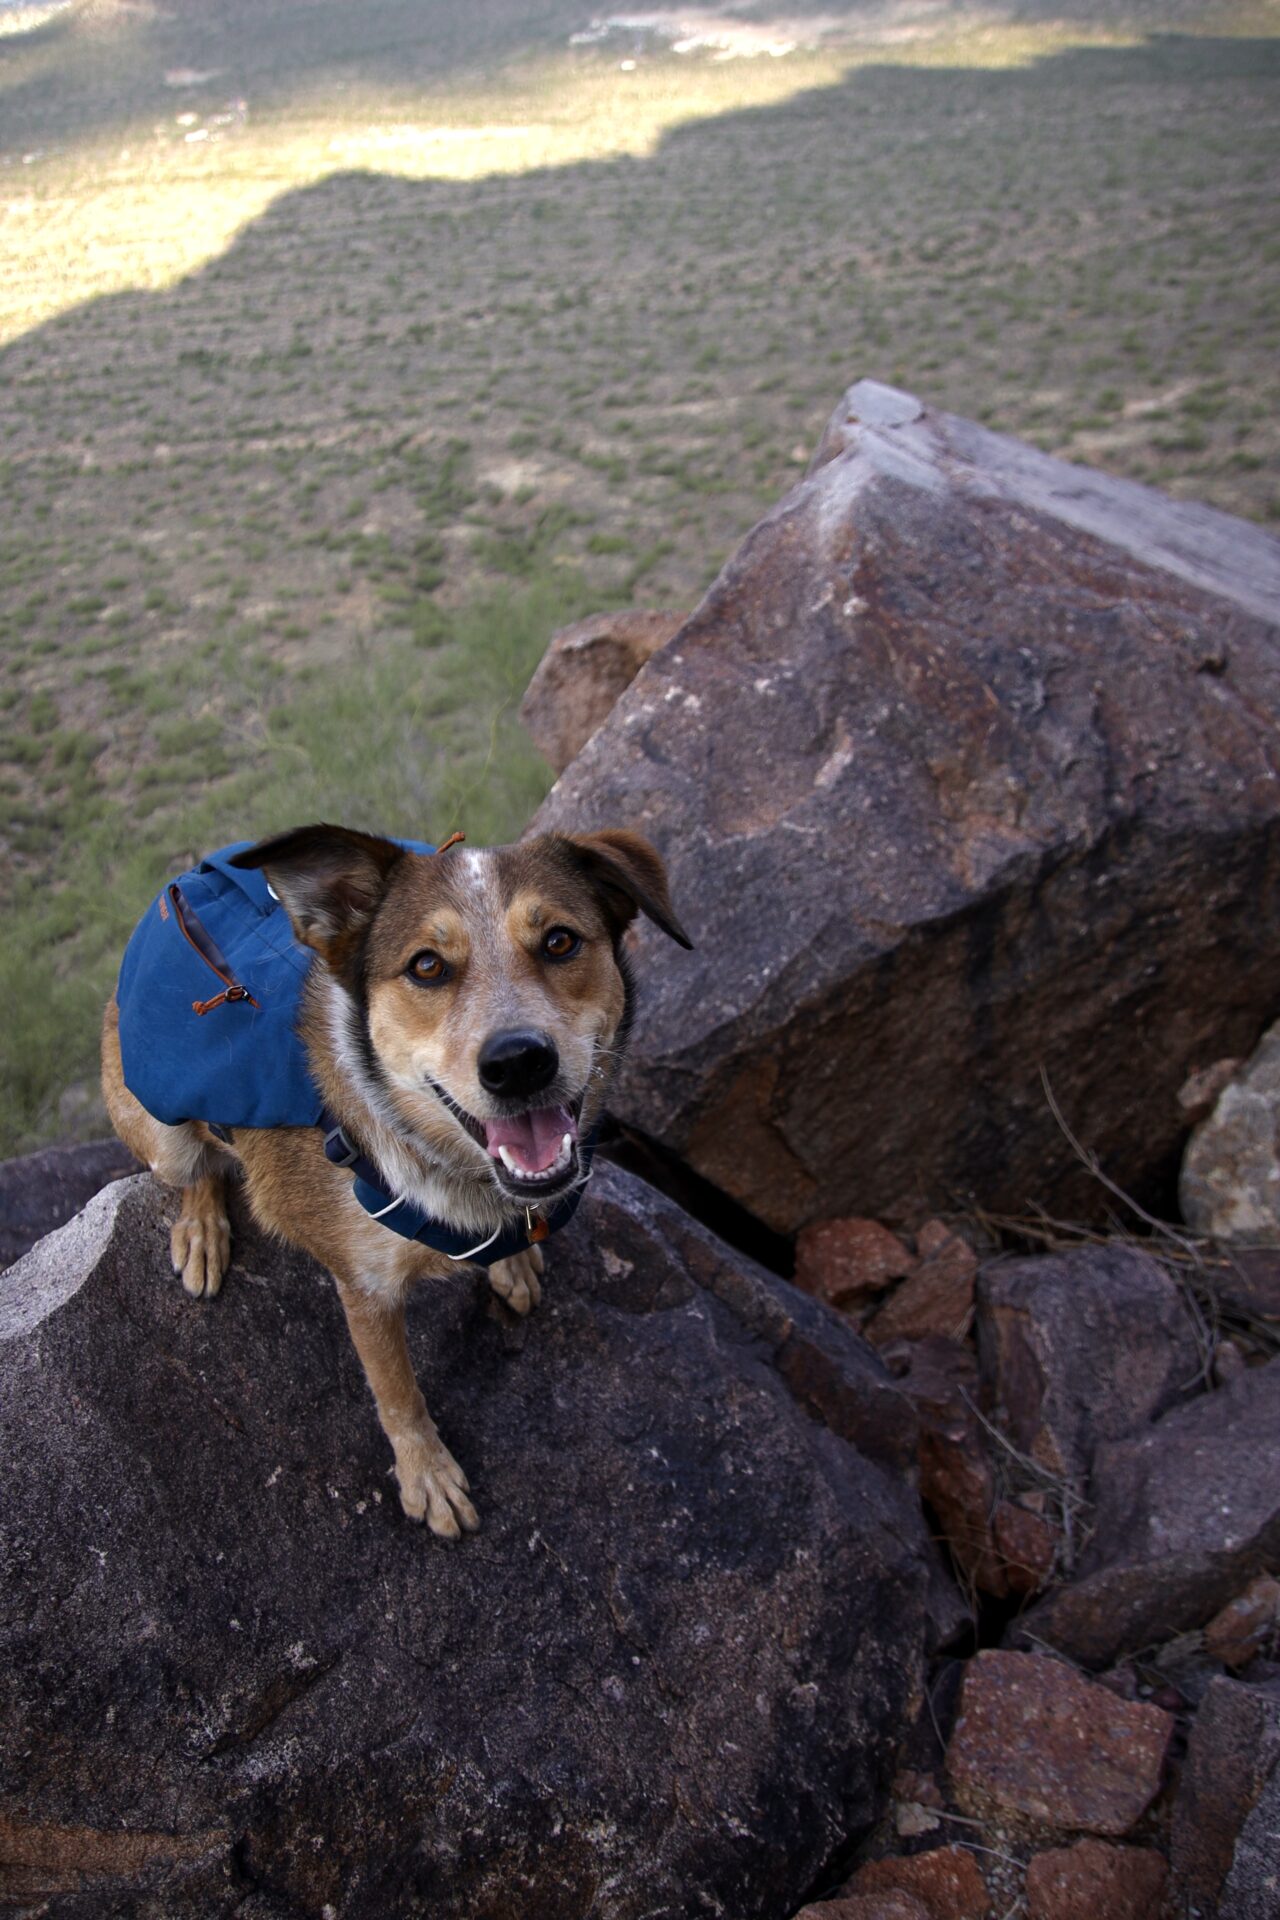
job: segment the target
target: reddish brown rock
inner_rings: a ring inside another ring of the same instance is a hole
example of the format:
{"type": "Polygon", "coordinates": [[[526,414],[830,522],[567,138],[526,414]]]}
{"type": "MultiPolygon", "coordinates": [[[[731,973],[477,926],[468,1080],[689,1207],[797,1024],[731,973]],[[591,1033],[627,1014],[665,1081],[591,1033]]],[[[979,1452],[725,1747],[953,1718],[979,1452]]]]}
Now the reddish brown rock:
{"type": "Polygon", "coordinates": [[[992,1519],[998,1503],[996,1479],[985,1432],[976,1410],[978,1380],[975,1356],[961,1343],[937,1335],[888,1349],[886,1355],[898,1374],[898,1383],[915,1408],[919,1424],[918,1454],[921,1496],[935,1518],[964,1582],[997,1598],[1009,1592],[1004,1560],[993,1540],[992,1519]]]}
{"type": "Polygon", "coordinates": [[[1151,1849],[1112,1845],[1089,1839],[1068,1848],[1049,1850],[1034,1857],[1028,1865],[1026,1880],[1026,1920],[1159,1920],[1168,1870],[1163,1857],[1151,1849]]]}
{"type": "MultiPolygon", "coordinates": [[[[1252,1685],[1224,1678],[1212,1680],[1194,1721],[1174,1807],[1171,1832],[1171,1861],[1175,1911],[1180,1917],[1217,1914],[1229,1878],[1243,1879],[1251,1872],[1253,1837],[1246,1832],[1257,1812],[1270,1813],[1267,1801],[1280,1781],[1280,1687],[1252,1685]]],[[[1243,1910],[1221,1904],[1221,1911],[1236,1920],[1243,1910]]],[[[1278,1909],[1256,1906],[1261,1920],[1278,1909]]],[[[1265,1866],[1256,1877],[1265,1881],[1265,1866]]]]}
{"type": "Polygon", "coordinates": [[[903,1858],[887,1858],[868,1863],[859,1868],[845,1889],[846,1895],[880,1895],[894,1890],[909,1894],[923,1906],[932,1920],[985,1920],[989,1905],[985,1882],[972,1853],[954,1844],[903,1858]]]}
{"type": "Polygon", "coordinates": [[[948,1775],[957,1804],[976,1816],[1017,1812],[1053,1828],[1120,1836],[1130,1831],[1160,1789],[1165,1754],[1175,1725],[1170,1715],[1153,1706],[1126,1702],[1055,1659],[996,1651],[979,1653],[966,1672],[957,1721],[947,1753],[948,1775]]]}
{"type": "Polygon", "coordinates": [[[994,1511],[991,1528],[995,1551],[1003,1567],[1007,1590],[1014,1594],[1029,1596],[1039,1593],[1051,1578],[1063,1543],[1061,1529],[1043,1514],[1035,1512],[1015,1501],[1001,1500],[994,1511]]]}
{"type": "Polygon", "coordinates": [[[878,1347],[896,1339],[916,1340],[933,1334],[958,1340],[966,1333],[971,1322],[978,1260],[970,1245],[940,1222],[928,1222],[917,1237],[917,1265],[865,1328],[867,1336],[878,1347]]]}
{"type": "Polygon", "coordinates": [[[1122,1244],[1105,1244],[985,1266],[980,1279],[980,1349],[999,1424],[1021,1451],[1080,1493],[1084,1491],[1096,1444],[1132,1434],[1187,1392],[1200,1371],[1194,1324],[1180,1290],[1155,1259],[1122,1244]]]}
{"type": "Polygon", "coordinates": [[[1244,1668],[1274,1636],[1280,1621],[1280,1582],[1267,1574],[1254,1580],[1210,1621],[1205,1629],[1205,1650],[1211,1657],[1234,1669],[1244,1668]]]}
{"type": "Polygon", "coordinates": [[[884,1290],[892,1281],[906,1277],[916,1265],[916,1258],[896,1235],[876,1221],[854,1218],[818,1221],[802,1230],[796,1242],[795,1284],[843,1311],[856,1310],[884,1290]]]}
{"type": "Polygon", "coordinates": [[[1070,1584],[1050,1590],[1010,1631],[1059,1648],[1088,1666],[1106,1666],[1139,1649],[1205,1625],[1255,1577],[1280,1567],[1280,1365],[1280,1359],[1246,1370],[1132,1437],[1098,1447],[1092,1467],[1097,1499],[1092,1537],[1070,1584]]]}
{"type": "Polygon", "coordinates": [[[652,658],[557,784],[533,826],[578,831],[619,820],[650,835],[670,862],[673,895],[699,949],[687,965],[651,967],[616,1108],[623,1122],[656,1139],[781,1232],[843,1213],[917,1222],[976,1193],[988,1209],[1020,1212],[1037,1200],[1059,1219],[1103,1220],[1111,1203],[1049,1111],[1042,1071],[1075,1133],[1135,1198],[1166,1204],[1185,1122],[1176,1097],[1191,1068],[1251,1049],[1275,1004],[1280,925],[1279,541],[1261,528],[1054,460],[867,381],[845,395],[808,477],[752,531],[678,635],[652,658]]]}
{"type": "Polygon", "coordinates": [[[673,637],[687,616],[683,613],[631,610],[593,616],[555,632],[521,702],[520,720],[557,774],[563,771],[595,733],[647,660],[673,637]]]}
{"type": "Polygon", "coordinates": [[[881,1893],[848,1895],[806,1906],[794,1920],[932,1920],[929,1910],[921,1901],[900,1890],[887,1890],[881,1893]]]}

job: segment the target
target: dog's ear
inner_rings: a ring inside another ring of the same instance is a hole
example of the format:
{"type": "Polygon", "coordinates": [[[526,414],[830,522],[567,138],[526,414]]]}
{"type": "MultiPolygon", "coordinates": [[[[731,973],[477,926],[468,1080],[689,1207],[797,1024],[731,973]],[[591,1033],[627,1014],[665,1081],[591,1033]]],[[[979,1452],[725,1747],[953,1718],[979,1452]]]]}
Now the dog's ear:
{"type": "Polygon", "coordinates": [[[319,953],[335,972],[341,972],[381,902],[390,872],[405,850],[391,841],[329,824],[315,824],[278,835],[231,857],[232,866],[263,870],[285,909],[297,940],[319,953]]]}
{"type": "Polygon", "coordinates": [[[641,912],[682,947],[691,950],[693,945],[677,919],[670,902],[666,870],[660,855],[646,839],[629,829],[610,829],[587,835],[565,838],[577,865],[598,895],[617,935],[641,912]]]}

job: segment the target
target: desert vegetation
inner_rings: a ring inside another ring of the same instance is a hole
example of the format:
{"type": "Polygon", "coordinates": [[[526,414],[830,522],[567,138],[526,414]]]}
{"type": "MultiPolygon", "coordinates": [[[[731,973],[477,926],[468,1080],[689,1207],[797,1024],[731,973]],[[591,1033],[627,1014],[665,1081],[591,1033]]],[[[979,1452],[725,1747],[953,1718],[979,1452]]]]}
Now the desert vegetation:
{"type": "Polygon", "coordinates": [[[555,625],[597,607],[691,605],[737,539],[797,476],[843,386],[871,374],[1056,452],[1267,523],[1278,520],[1275,169],[1280,41],[1265,9],[1081,4],[1074,20],[842,6],[724,9],[697,45],[674,38],[669,15],[612,28],[579,5],[174,3],[0,10],[0,420],[0,725],[3,729],[3,1151],[98,1126],[92,1087],[97,1014],[131,923],[163,877],[214,845],[318,815],[439,837],[459,827],[479,841],[516,833],[551,779],[513,721],[521,690],[555,625]]]}

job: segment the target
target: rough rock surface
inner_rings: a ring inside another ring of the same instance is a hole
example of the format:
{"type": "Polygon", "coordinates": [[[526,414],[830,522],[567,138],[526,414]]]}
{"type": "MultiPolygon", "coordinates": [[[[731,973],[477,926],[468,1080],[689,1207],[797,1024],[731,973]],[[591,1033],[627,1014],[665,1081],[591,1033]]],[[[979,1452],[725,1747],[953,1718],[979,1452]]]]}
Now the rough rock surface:
{"type": "Polygon", "coordinates": [[[1125,1437],[1162,1413],[1195,1385],[1200,1369],[1194,1324],[1182,1293],[1154,1259],[1124,1245],[1102,1245],[992,1264],[981,1272],[979,1338],[985,1375],[993,1391],[998,1419],[1014,1444],[1049,1472],[1083,1491],[1096,1444],[1125,1437]]]}
{"type": "Polygon", "coordinates": [[[1280,906],[1280,644],[1280,543],[1259,529],[1057,461],[866,381],[847,394],[808,476],[747,538],[676,638],[648,663],[547,799],[534,828],[576,830],[619,818],[651,835],[669,861],[674,898],[699,952],[677,969],[654,957],[616,1110],[779,1230],[847,1213],[913,1224],[976,1193],[993,1212],[1043,1203],[1061,1219],[1101,1218],[1108,1199],[1069,1146],[1045,1099],[1042,1066],[1066,1119],[1116,1180],[1141,1199],[1171,1199],[1185,1117],[1176,1097],[1192,1070],[1250,1050],[1276,1009],[1280,906]]]}
{"type": "Polygon", "coordinates": [[[1280,1685],[1259,1686],[1219,1677],[1211,1682],[1194,1722],[1174,1808],[1170,1835],[1175,1914],[1206,1917],[1219,1912],[1233,1920],[1272,1920],[1279,1906],[1274,1879],[1270,1889],[1271,1904],[1245,1904],[1248,1879],[1255,1880],[1254,1893],[1265,1894],[1268,1872],[1280,1875],[1280,1821],[1275,1818],[1280,1777],[1280,1685]],[[1272,1833],[1270,1870],[1257,1842],[1268,1822],[1272,1833]],[[1229,1877],[1234,1875],[1240,1904],[1228,1905],[1223,1893],[1229,1877]]]}
{"type": "Polygon", "coordinates": [[[1020,1814],[1052,1828],[1118,1836],[1129,1832],[1160,1790],[1165,1755],[1175,1727],[1171,1716],[1153,1705],[1125,1701],[1055,1659],[997,1651],[980,1653],[966,1670],[957,1722],[947,1752],[948,1777],[958,1805],[978,1817],[1002,1812],[1020,1814]]]}
{"type": "Polygon", "coordinates": [[[1249,1369],[1129,1438],[1099,1446],[1094,1456],[1095,1510],[1093,1535],[1070,1585],[1053,1590],[1019,1621],[1012,1631],[1048,1643],[1090,1666],[1106,1666],[1128,1653],[1205,1625],[1256,1576],[1280,1566],[1280,1358],[1249,1369]]]}
{"type": "Polygon", "coordinates": [[[876,1893],[846,1895],[836,1899],[808,1905],[796,1916],[796,1920],[934,1920],[929,1910],[919,1899],[897,1888],[876,1893]]]}
{"type": "Polygon", "coordinates": [[[916,1265],[916,1257],[897,1236],[877,1221],[845,1217],[813,1223],[797,1235],[794,1283],[840,1310],[857,1312],[892,1283],[910,1274],[916,1265]]]}
{"type": "Polygon", "coordinates": [[[880,1895],[894,1890],[906,1893],[919,1901],[933,1920],[984,1920],[988,1910],[987,1888],[973,1854],[960,1846],[945,1846],[909,1856],[880,1859],[863,1865],[844,1889],[845,1895],[880,1895]]]}
{"type": "Polygon", "coordinates": [[[958,1340],[968,1331],[972,1318],[978,1260],[970,1245],[939,1221],[927,1222],[917,1237],[918,1264],[864,1328],[867,1336],[878,1347],[899,1339],[916,1340],[934,1335],[958,1340]]]}
{"type": "Polygon", "coordinates": [[[1094,1840],[1084,1840],[1071,1847],[1046,1851],[1029,1862],[1026,1878],[1026,1920],[1160,1920],[1167,1870],[1163,1857],[1150,1849],[1117,1846],[1094,1840]]]}
{"type": "Polygon", "coordinates": [[[138,1164],[124,1146],[114,1139],[54,1147],[0,1163],[0,1269],[7,1267],[29,1250],[37,1241],[70,1219],[106,1184],[138,1171],[138,1164]]]}
{"type": "Polygon", "coordinates": [[[1207,1655],[1234,1670],[1245,1668],[1265,1646],[1275,1641],[1280,1624],[1280,1581],[1269,1575],[1261,1575],[1253,1580],[1206,1625],[1203,1637],[1207,1655]]]}
{"type": "Polygon", "coordinates": [[[292,1920],[302,1915],[646,1920],[771,1916],[794,1909],[833,1851],[884,1807],[898,1732],[920,1701],[925,1583],[938,1578],[908,1476],[915,1436],[909,1407],[872,1353],[834,1315],[736,1256],[671,1203],[618,1170],[602,1167],[573,1227],[554,1244],[543,1308],[519,1327],[490,1312],[487,1284],[465,1271],[420,1293],[410,1324],[427,1401],[469,1473],[485,1529],[460,1547],[444,1549],[400,1514],[382,1438],[331,1287],[315,1268],[238,1223],[237,1264],[217,1302],[194,1308],[169,1276],[165,1202],[146,1177],[116,1185],[4,1276],[0,1297],[0,1857],[8,1896],[72,1920],[123,1910],[140,1920],[292,1920]]]}
{"type": "Polygon", "coordinates": [[[1179,1196],[1185,1221],[1196,1231],[1217,1239],[1280,1247],[1280,1026],[1279,1022],[1268,1031],[1253,1055],[1219,1095],[1212,1114],[1196,1128],[1183,1159],[1179,1196]]]}
{"type": "Polygon", "coordinates": [[[608,716],[616,702],[651,655],[672,638],[688,615],[682,613],[630,610],[591,617],[555,632],[523,698],[519,718],[557,774],[569,764],[608,716]]]}
{"type": "Polygon", "coordinates": [[[996,1479],[976,1406],[979,1392],[977,1364],[969,1350],[959,1341],[935,1335],[903,1346],[887,1355],[905,1393],[911,1398],[919,1421],[920,1494],[933,1513],[965,1584],[1001,1598],[1009,1592],[1004,1563],[993,1538],[992,1519],[998,1500],[996,1479]]]}
{"type": "Polygon", "coordinates": [[[1204,1277],[1215,1297],[1220,1312],[1245,1322],[1280,1322],[1280,1249],[1237,1247],[1222,1253],[1217,1260],[1206,1264],[1204,1277]]]}

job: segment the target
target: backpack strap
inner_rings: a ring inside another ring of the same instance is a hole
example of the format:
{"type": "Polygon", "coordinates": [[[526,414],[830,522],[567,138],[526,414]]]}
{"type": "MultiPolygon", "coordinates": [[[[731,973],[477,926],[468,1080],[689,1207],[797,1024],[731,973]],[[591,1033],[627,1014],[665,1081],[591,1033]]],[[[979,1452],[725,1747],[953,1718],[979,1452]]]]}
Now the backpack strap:
{"type": "Polygon", "coordinates": [[[578,1148],[585,1178],[555,1203],[546,1214],[537,1217],[527,1208],[524,1222],[500,1229],[479,1245],[469,1244],[473,1236],[451,1229],[403,1197],[389,1195],[381,1171],[352,1141],[335,1115],[325,1107],[317,1123],[324,1136],[324,1153],[329,1162],[354,1173],[354,1195],[368,1215],[403,1238],[417,1241],[459,1263],[489,1267],[520,1252],[565,1227],[578,1208],[591,1167],[599,1131],[598,1126],[578,1148]]]}

